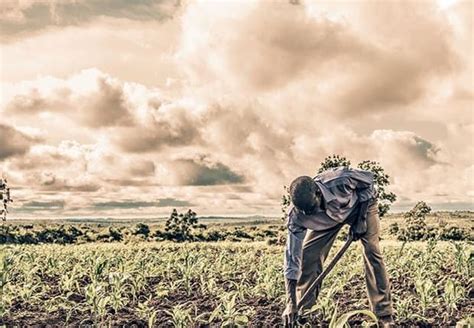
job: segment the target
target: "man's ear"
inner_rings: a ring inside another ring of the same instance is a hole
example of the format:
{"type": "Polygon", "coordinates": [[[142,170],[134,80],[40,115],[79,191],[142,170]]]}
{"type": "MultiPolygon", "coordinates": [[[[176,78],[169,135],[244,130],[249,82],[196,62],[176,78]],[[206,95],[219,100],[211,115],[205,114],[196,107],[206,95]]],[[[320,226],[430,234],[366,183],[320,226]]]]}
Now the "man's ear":
{"type": "Polygon", "coordinates": [[[315,194],[322,197],[322,192],[317,184],[316,185],[315,194]]]}

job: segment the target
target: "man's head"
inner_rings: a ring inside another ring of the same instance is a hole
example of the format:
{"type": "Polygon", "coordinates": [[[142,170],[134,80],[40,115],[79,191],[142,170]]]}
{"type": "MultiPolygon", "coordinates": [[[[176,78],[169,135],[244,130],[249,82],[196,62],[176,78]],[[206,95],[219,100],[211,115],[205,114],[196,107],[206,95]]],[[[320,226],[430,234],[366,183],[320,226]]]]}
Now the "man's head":
{"type": "Polygon", "coordinates": [[[307,214],[311,213],[316,209],[320,207],[321,203],[322,196],[320,191],[316,183],[311,177],[307,176],[301,176],[292,181],[289,192],[290,194],[291,200],[296,208],[302,211],[307,214]]]}

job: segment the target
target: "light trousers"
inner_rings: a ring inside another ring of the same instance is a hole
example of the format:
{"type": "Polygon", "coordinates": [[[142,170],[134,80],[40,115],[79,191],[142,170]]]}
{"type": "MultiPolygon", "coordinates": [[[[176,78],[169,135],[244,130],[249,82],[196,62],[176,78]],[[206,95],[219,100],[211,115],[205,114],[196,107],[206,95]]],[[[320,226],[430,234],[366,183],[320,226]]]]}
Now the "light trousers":
{"type": "MultiPolygon", "coordinates": [[[[367,215],[367,231],[360,239],[363,246],[363,253],[366,283],[368,296],[372,311],[379,317],[393,315],[392,303],[390,289],[390,285],[385,266],[379,244],[380,225],[377,202],[375,201],[369,205],[367,215]]],[[[303,243],[302,258],[302,274],[297,283],[297,301],[299,301],[311,284],[319,275],[323,270],[323,264],[335,240],[337,235],[343,224],[340,224],[335,227],[327,230],[321,231],[308,230],[303,243]]],[[[309,309],[314,305],[317,299],[321,287],[321,283],[303,305],[302,309],[309,309]]]]}

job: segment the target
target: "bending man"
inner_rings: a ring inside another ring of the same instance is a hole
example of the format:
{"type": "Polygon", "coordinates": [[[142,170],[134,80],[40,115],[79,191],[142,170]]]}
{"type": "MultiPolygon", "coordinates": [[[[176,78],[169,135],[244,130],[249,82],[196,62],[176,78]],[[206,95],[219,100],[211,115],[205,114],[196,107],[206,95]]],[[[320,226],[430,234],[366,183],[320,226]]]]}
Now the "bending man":
{"type": "MultiPolygon", "coordinates": [[[[372,310],[377,316],[382,327],[391,327],[393,323],[393,312],[389,282],[379,245],[380,226],[373,173],[362,170],[342,167],[328,170],[318,175],[314,179],[304,176],[295,179],[290,186],[290,195],[293,206],[288,213],[288,237],[285,252],[284,270],[287,295],[287,304],[283,317],[286,324],[293,322],[297,314],[297,304],[311,284],[323,270],[323,264],[338,233],[344,224],[350,224],[355,239],[360,239],[364,248],[364,254],[365,276],[368,294],[372,310]]],[[[302,306],[302,310],[311,308],[316,302],[320,289],[320,285],[302,306]]]]}

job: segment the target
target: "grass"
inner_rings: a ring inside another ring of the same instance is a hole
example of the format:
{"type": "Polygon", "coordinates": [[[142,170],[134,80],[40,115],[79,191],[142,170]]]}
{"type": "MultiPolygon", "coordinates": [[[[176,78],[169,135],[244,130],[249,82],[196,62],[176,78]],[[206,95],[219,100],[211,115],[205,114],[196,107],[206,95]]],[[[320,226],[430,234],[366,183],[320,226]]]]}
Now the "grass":
{"type": "MultiPolygon", "coordinates": [[[[125,325],[174,327],[225,326],[277,326],[284,307],[284,287],[282,271],[283,247],[260,242],[224,242],[211,243],[136,242],[122,243],[90,243],[79,245],[22,245],[0,246],[0,281],[1,293],[0,324],[27,326],[37,325],[70,326],[84,325],[111,326],[125,325]]],[[[467,318],[474,313],[472,277],[472,245],[467,243],[433,242],[416,242],[403,244],[392,240],[383,240],[382,245],[391,281],[397,324],[403,326],[448,326],[467,318]]],[[[353,246],[325,281],[319,301],[310,317],[310,325],[328,326],[336,309],[339,316],[354,310],[368,310],[360,246],[353,246]]],[[[356,315],[349,318],[350,325],[359,326],[372,321],[366,316],[356,315]]],[[[332,247],[335,252],[340,243],[332,247]]]]}

